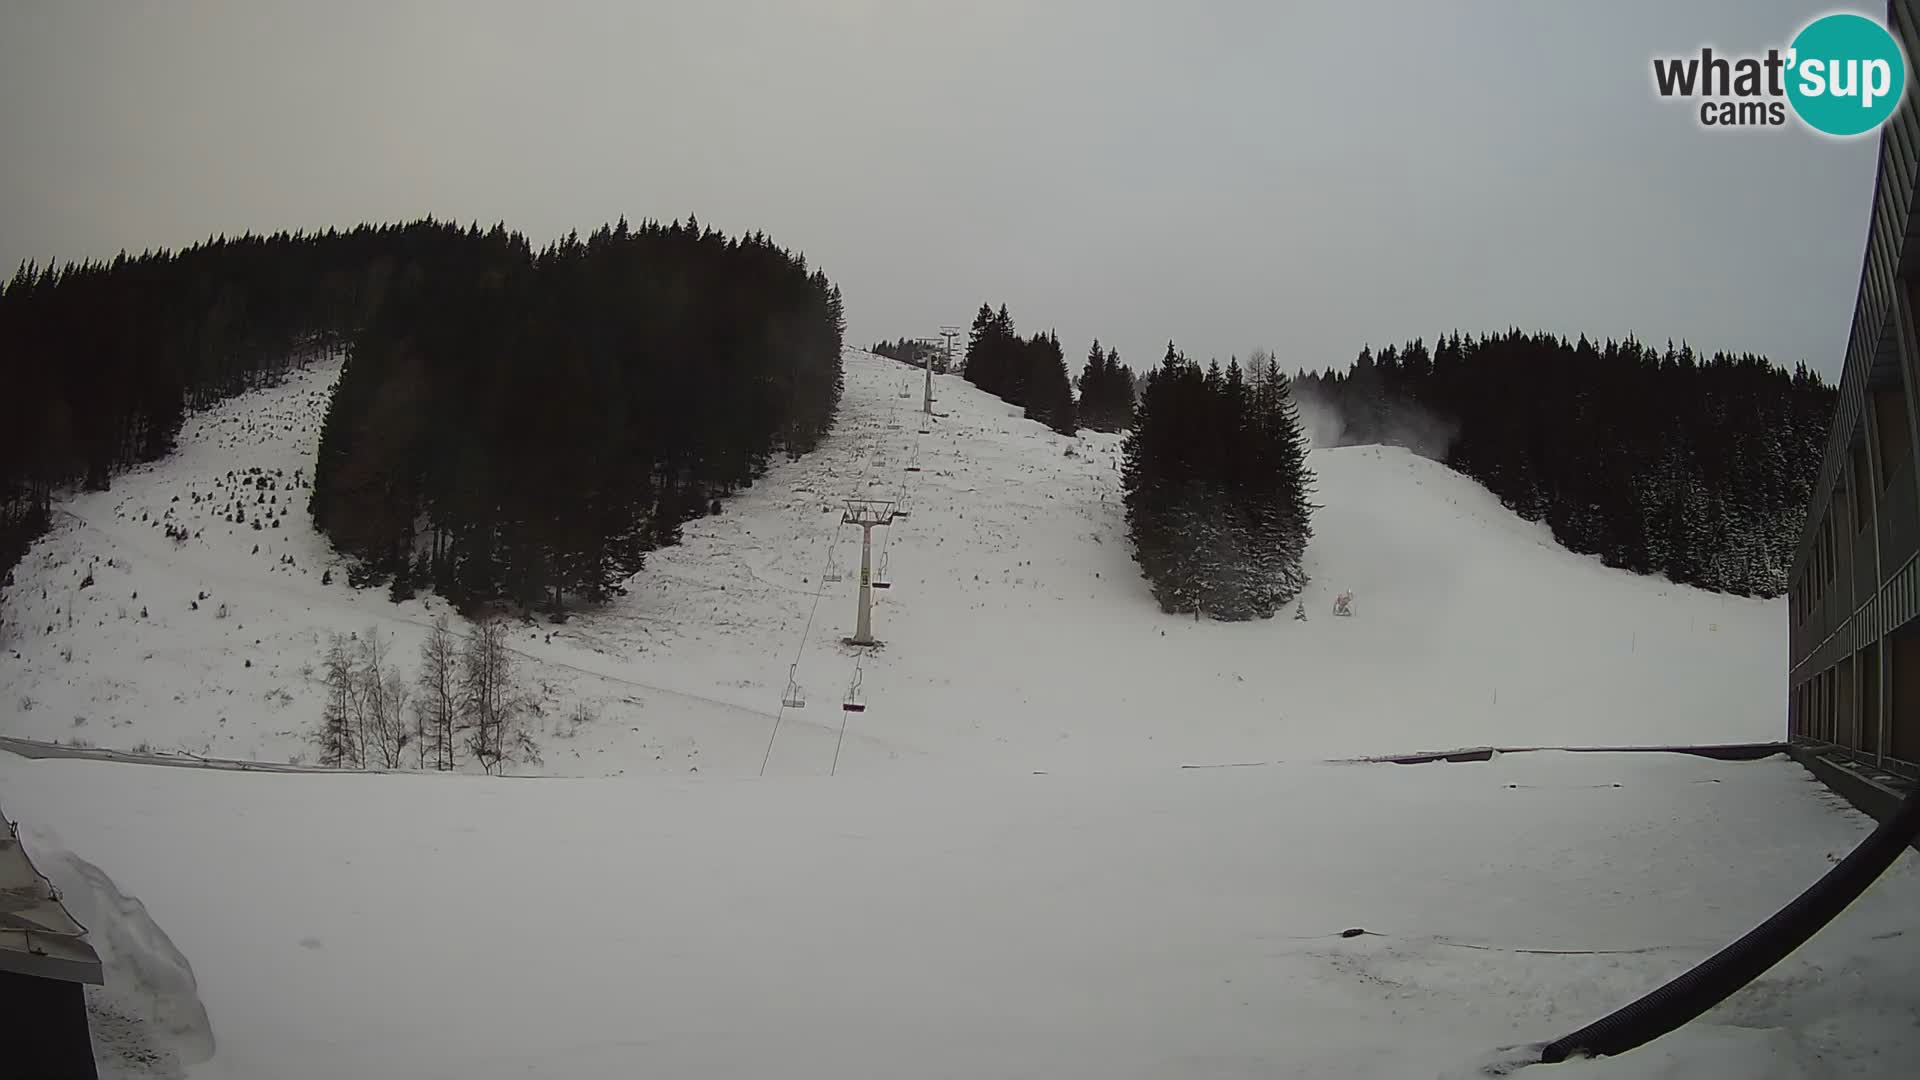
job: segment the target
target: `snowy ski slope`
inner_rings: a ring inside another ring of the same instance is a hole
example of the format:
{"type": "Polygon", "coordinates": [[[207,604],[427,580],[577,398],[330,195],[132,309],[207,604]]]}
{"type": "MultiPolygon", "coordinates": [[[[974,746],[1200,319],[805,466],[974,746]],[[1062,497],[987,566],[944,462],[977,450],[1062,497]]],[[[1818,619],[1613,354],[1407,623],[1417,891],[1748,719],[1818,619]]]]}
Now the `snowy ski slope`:
{"type": "MultiPolygon", "coordinates": [[[[855,351],[840,426],[823,450],[773,472],[652,560],[628,596],[602,610],[516,628],[546,761],[514,770],[579,779],[240,773],[0,755],[0,800],[100,944],[108,985],[90,997],[97,1048],[108,1080],[377,1077],[1311,1077],[1467,1079],[1640,995],[1751,927],[1823,872],[1871,826],[1784,757],[1737,765],[1666,754],[1505,754],[1480,763],[1401,766],[1323,760],[1474,745],[1633,745],[1778,739],[1784,609],[1675,587],[1572,556],[1465,478],[1404,452],[1360,447],[1313,454],[1320,490],[1306,619],[1223,626],[1159,615],[1126,552],[1114,436],[1063,439],[953,378],[939,379],[940,417],[921,434],[915,374],[855,351]],[[877,594],[878,650],[850,650],[859,533],[837,523],[844,497],[901,499],[911,513],[875,538],[892,587],[877,594]],[[866,712],[838,708],[858,663],[866,712]],[[790,663],[810,701],[781,708],[790,663]],[[1331,618],[1331,597],[1350,588],[1357,615],[1331,618]]],[[[190,420],[177,456],[62,502],[57,527],[21,564],[0,659],[0,735],[284,762],[309,757],[323,635],[378,625],[404,663],[443,604],[351,591],[302,512],[322,400],[336,369],[319,367],[190,420]]],[[[1624,1058],[1554,1067],[1556,1077],[1884,1077],[1920,1050],[1913,913],[1920,864],[1910,856],[1814,942],[1698,1023],[1624,1058]]]]}
{"type": "MultiPolygon", "coordinates": [[[[542,771],[565,774],[806,774],[886,769],[1066,771],[1342,757],[1483,745],[1627,745],[1774,740],[1783,731],[1784,608],[1613,571],[1555,546],[1544,527],[1519,520],[1474,482],[1406,451],[1366,447],[1314,452],[1318,503],[1304,622],[1200,623],[1159,614],[1126,551],[1116,436],[1061,437],[953,376],[937,378],[938,418],[920,434],[920,375],[889,360],[850,350],[843,417],[828,444],[728,501],[720,518],[689,523],[684,545],[655,554],[627,597],[561,625],[523,624],[515,637],[541,708],[542,771]],[[875,532],[875,557],[893,586],[876,594],[875,630],[885,645],[865,656],[841,643],[853,626],[860,530],[838,524],[845,497],[900,498],[911,515],[875,532]],[[867,711],[849,716],[838,708],[859,664],[867,711]],[[790,663],[809,705],[781,709],[790,663]],[[1352,589],[1356,617],[1331,618],[1331,599],[1352,589]],[[823,582],[830,548],[844,578],[823,582]]],[[[60,503],[55,530],[24,559],[4,612],[13,637],[0,652],[0,735],[276,761],[305,760],[320,704],[315,672],[326,632],[381,627],[409,668],[425,628],[444,606],[431,598],[394,606],[381,591],[354,592],[303,512],[319,422],[336,367],[320,366],[189,419],[176,455],[60,503]],[[178,545],[164,534],[170,524],[193,534],[178,545]]]]}

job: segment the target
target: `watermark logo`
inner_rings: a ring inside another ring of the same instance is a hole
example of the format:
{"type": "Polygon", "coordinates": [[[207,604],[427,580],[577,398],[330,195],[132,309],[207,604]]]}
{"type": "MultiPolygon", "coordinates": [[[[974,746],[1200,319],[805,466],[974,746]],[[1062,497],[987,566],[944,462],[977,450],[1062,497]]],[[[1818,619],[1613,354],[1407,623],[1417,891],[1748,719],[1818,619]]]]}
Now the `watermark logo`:
{"type": "Polygon", "coordinates": [[[1791,114],[1812,130],[1831,136],[1850,137],[1878,130],[1904,99],[1908,64],[1898,41],[1880,22],[1858,13],[1842,12],[1821,16],[1800,29],[1785,49],[1771,48],[1763,54],[1724,56],[1705,46],[1697,55],[1653,59],[1654,86],[1660,97],[1698,100],[1698,123],[1707,128],[1783,127],[1791,114]]]}

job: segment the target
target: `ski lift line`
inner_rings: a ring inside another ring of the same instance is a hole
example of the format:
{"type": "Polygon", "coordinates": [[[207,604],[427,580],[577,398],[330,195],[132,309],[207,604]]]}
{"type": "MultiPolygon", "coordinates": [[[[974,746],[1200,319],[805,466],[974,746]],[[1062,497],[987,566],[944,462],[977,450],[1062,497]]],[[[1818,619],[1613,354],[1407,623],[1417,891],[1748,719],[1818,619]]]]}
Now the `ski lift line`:
{"type": "MultiPolygon", "coordinates": [[[[816,617],[820,601],[827,587],[828,582],[824,572],[816,588],[806,624],[790,668],[789,684],[797,690],[795,674],[816,617]]],[[[777,713],[770,734],[759,775],[764,777],[778,732],[788,707],[788,695],[783,693],[781,706],[777,713]]],[[[828,549],[828,563],[830,567],[844,523],[834,526],[828,549]]]]}
{"type": "Polygon", "coordinates": [[[841,755],[847,724],[852,713],[865,711],[864,691],[862,686],[863,678],[863,664],[865,656],[871,654],[871,649],[868,653],[857,656],[854,671],[854,675],[843,704],[843,718],[836,741],[835,753],[830,768],[830,776],[837,776],[837,765],[841,755]]]}
{"type": "Polygon", "coordinates": [[[837,766],[843,744],[846,729],[852,710],[843,710],[842,724],[840,726],[836,744],[835,752],[829,775],[837,777],[837,766]]]}
{"type": "Polygon", "coordinates": [[[783,708],[805,708],[805,699],[797,680],[797,662],[790,665],[788,684],[783,692],[781,704],[783,708]]]}

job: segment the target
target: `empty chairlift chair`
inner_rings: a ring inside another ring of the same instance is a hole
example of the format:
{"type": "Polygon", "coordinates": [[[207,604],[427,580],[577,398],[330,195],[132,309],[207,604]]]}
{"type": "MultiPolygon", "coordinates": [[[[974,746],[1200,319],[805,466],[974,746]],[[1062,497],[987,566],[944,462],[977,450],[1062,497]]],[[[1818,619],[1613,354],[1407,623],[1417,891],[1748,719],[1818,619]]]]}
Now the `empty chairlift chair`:
{"type": "Polygon", "coordinates": [[[790,666],[789,679],[781,700],[783,707],[796,709],[804,708],[806,703],[803,692],[796,680],[797,663],[790,666]]]}
{"type": "Polygon", "coordinates": [[[828,559],[826,568],[822,575],[822,581],[829,583],[836,583],[843,580],[843,575],[837,562],[836,551],[834,547],[830,546],[828,559]]]}
{"type": "Polygon", "coordinates": [[[880,557],[879,564],[873,576],[871,583],[872,587],[878,589],[890,589],[891,585],[887,572],[888,556],[887,552],[883,550],[880,557]]]}
{"type": "Polygon", "coordinates": [[[843,703],[843,711],[854,713],[864,712],[866,707],[862,685],[862,670],[857,662],[854,674],[843,703]]]}

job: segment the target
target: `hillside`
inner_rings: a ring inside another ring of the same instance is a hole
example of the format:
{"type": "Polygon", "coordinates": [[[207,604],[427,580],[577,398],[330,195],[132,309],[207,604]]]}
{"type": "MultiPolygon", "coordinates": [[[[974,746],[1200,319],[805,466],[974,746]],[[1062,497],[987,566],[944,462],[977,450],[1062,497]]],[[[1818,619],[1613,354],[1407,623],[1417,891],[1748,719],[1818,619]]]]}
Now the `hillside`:
{"type": "MultiPolygon", "coordinates": [[[[882,768],[1054,771],[1342,757],[1484,745],[1627,745],[1765,740],[1780,736],[1784,609],[1607,569],[1555,546],[1544,526],[1521,521],[1475,483],[1406,451],[1363,446],[1313,452],[1318,502],[1304,622],[1200,623],[1159,615],[1128,554],[1118,490],[1119,436],[1060,437],[955,377],[936,377],[939,417],[919,435],[918,379],[891,360],[850,351],[841,421],[828,443],[687,526],[683,545],[654,553],[627,597],[561,625],[525,623],[514,634],[541,711],[542,771],[567,774],[827,772],[882,768]],[[860,530],[839,524],[841,499],[857,496],[903,499],[911,515],[875,532],[875,558],[893,582],[876,596],[874,629],[885,645],[862,659],[840,641],[853,626],[860,530]],[[859,661],[867,711],[849,715],[837,708],[859,661]],[[782,711],[780,697],[794,659],[809,706],[782,711]],[[1331,618],[1331,599],[1352,589],[1355,617],[1331,618]],[[830,547],[844,579],[822,582],[830,547]]],[[[318,421],[336,367],[319,364],[188,420],[176,455],[60,503],[54,530],[22,562],[4,610],[12,638],[0,656],[0,735],[278,761],[307,760],[320,706],[316,672],[325,633],[382,627],[406,668],[442,602],[429,597],[395,606],[380,591],[354,592],[303,514],[318,421]],[[193,534],[177,545],[164,534],[169,524],[193,534]]]]}
{"type": "MultiPolygon", "coordinates": [[[[0,792],[36,858],[92,926],[109,979],[89,1000],[106,1077],[633,1075],[821,1075],[1470,1077],[1632,999],[1766,917],[1853,845],[1870,825],[1782,757],[1737,765],[1666,754],[1505,754],[1477,764],[1361,765],[1323,760],[1454,747],[1731,742],[1779,738],[1782,607],[1676,587],[1570,554],[1467,479],[1407,452],[1361,446],[1313,453],[1320,491],[1304,621],[1220,624],[1160,616],[1126,551],[1114,436],[1060,437],[953,377],[938,380],[940,416],[920,434],[915,376],[890,360],[849,353],[844,411],[832,439],[697,521],[607,608],[514,627],[545,759],[510,771],[580,775],[568,782],[420,775],[260,775],[0,756],[0,792]],[[849,650],[859,543],[838,505],[852,496],[896,498],[910,511],[875,539],[891,588],[876,593],[877,650],[849,650]],[[790,663],[809,694],[804,709],[780,707],[790,663]],[[837,707],[858,664],[865,712],[837,707]],[[1331,617],[1331,597],[1350,588],[1356,615],[1331,617]]],[[[188,421],[178,455],[69,500],[8,593],[0,735],[309,764],[324,635],[378,627],[407,665],[442,602],[354,591],[301,511],[320,410],[338,368],[321,363],[188,421]]],[[[1911,1045],[1913,939],[1902,928],[1920,869],[1910,856],[1829,931],[1704,1020],[1625,1058],[1557,1067],[1565,1076],[1869,1076],[1911,1045]]]]}

